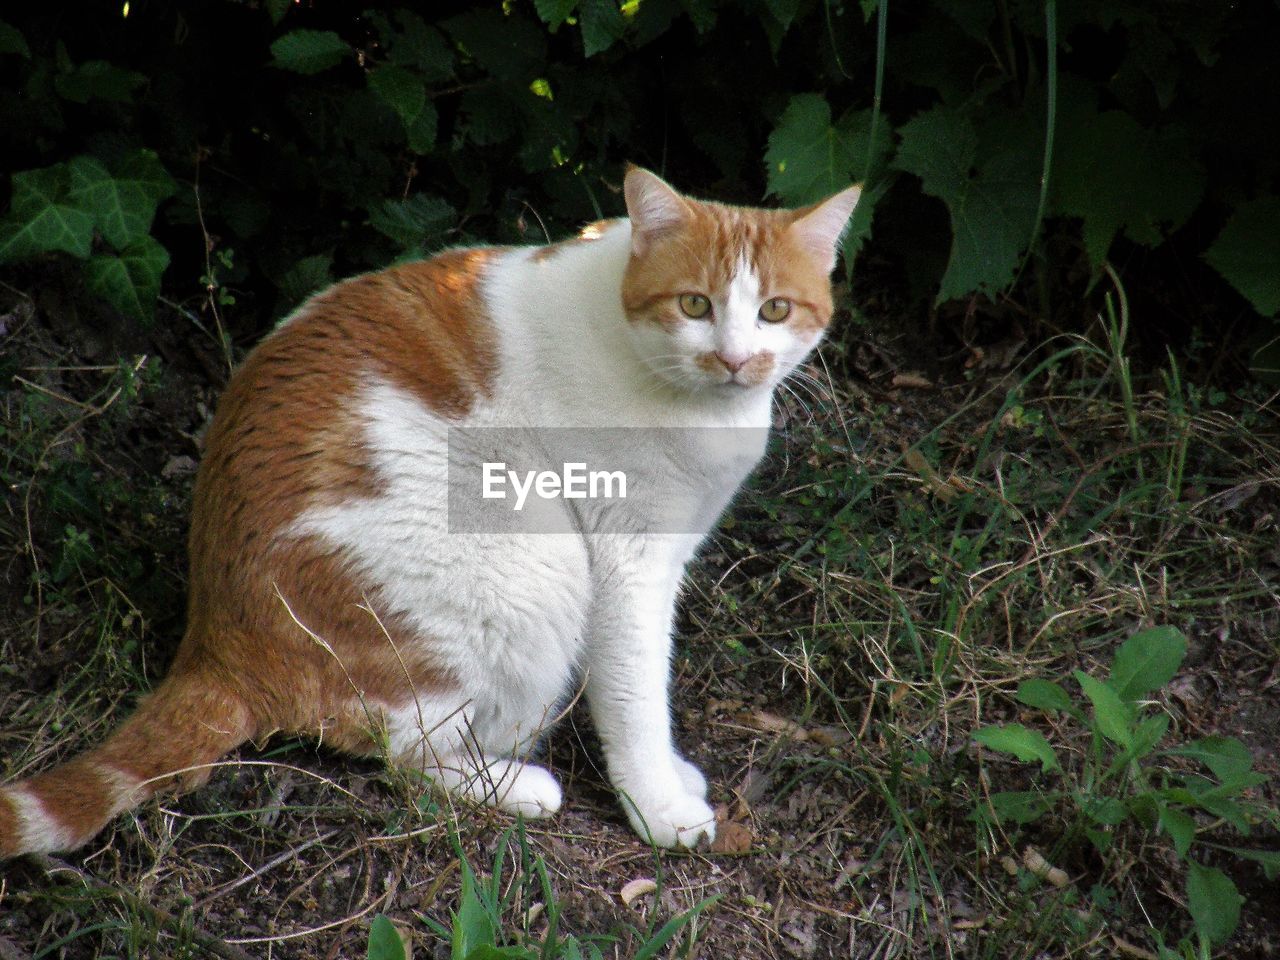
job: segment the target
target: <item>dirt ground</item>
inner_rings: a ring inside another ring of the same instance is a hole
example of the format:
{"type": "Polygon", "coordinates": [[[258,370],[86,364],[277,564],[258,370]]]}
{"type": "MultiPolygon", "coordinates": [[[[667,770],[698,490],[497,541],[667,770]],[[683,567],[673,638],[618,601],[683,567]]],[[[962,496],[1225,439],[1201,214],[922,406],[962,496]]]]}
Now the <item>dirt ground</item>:
{"type": "MultiPolygon", "coordinates": [[[[415,958],[451,955],[421,918],[448,923],[462,883],[462,856],[484,877],[502,862],[508,929],[544,936],[550,906],[528,859],[542,857],[564,931],[612,936],[602,955],[628,958],[666,920],[715,896],[676,940],[671,956],[782,958],[1153,956],[1142,909],[1176,933],[1184,895],[1166,845],[1134,839],[1118,863],[1072,853],[1061,865],[1081,895],[1104,880],[1128,908],[1100,914],[1009,867],[1036,834],[1004,850],[984,848],[969,812],[985,777],[1022,777],[1013,764],[982,765],[969,735],[976,722],[1014,719],[1008,684],[945,690],[898,680],[877,661],[875,632],[848,627],[849,639],[817,646],[802,641],[812,624],[832,618],[822,584],[852,575],[818,563],[802,576],[784,563],[806,540],[768,510],[785,500],[789,462],[813,457],[815,437],[843,436],[876,484],[866,516],[883,521],[931,481],[901,464],[904,451],[961,408],[946,436],[971,436],[988,424],[1009,375],[1007,364],[967,371],[961,361],[918,356],[917,339],[858,329],[813,367],[830,394],[823,405],[781,404],[784,443],[734,529],[714,539],[699,562],[681,615],[674,698],[680,746],[707,773],[722,822],[713,850],[657,854],[637,841],[605,784],[585,712],[577,708],[547,739],[543,759],[562,777],[567,803],[557,818],[527,827],[524,851],[509,818],[486,811],[456,810],[378,764],[339,757],[307,742],[277,740],[238,752],[196,794],[154,802],[121,818],[80,853],[0,864],[0,957],[197,956],[299,958],[364,957],[371,917],[386,913],[412,938],[415,958]],[[654,880],[655,888],[630,898],[636,880],[654,880]]],[[[185,509],[200,440],[226,370],[217,350],[171,315],[150,331],[110,332],[52,295],[9,289],[0,302],[7,474],[0,530],[0,775],[6,780],[47,766],[100,737],[161,674],[181,630],[185,509]],[[75,495],[77,482],[120,490],[101,495],[93,557],[83,551],[49,498],[75,495]],[[48,576],[33,590],[32,556],[48,576]],[[150,357],[123,381],[119,368],[150,357]],[[156,357],[164,377],[146,381],[156,357]]],[[[1246,558],[1260,587],[1246,598],[1197,611],[1189,660],[1166,701],[1188,732],[1236,735],[1252,749],[1261,772],[1280,775],[1280,665],[1275,646],[1280,548],[1246,558]]],[[[1218,861],[1245,892],[1244,919],[1225,957],[1270,957],[1280,952],[1279,888],[1252,865],[1224,856],[1218,861]]],[[[1233,525],[1264,533],[1275,530],[1280,476],[1231,477],[1233,525]]],[[[1093,652],[1075,647],[1040,658],[1046,669],[1092,663],[1093,652]]],[[[907,600],[929,586],[927,571],[914,569],[898,586],[907,600]]],[[[1249,839],[1252,846],[1280,850],[1273,822],[1249,839]]],[[[894,531],[871,526],[857,535],[880,542],[894,531]]],[[[1276,809],[1275,779],[1255,799],[1276,809]]]]}

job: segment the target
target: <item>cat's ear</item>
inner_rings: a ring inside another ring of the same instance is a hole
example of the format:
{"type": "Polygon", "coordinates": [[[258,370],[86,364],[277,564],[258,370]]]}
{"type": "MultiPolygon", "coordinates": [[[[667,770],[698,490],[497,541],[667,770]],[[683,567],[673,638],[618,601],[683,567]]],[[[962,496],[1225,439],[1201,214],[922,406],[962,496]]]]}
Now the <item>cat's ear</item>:
{"type": "Polygon", "coordinates": [[[632,250],[635,255],[642,255],[653,240],[678,227],[692,215],[689,205],[671,186],[652,173],[632,164],[627,170],[624,181],[624,194],[632,232],[632,250]]]}
{"type": "Polygon", "coordinates": [[[796,217],[790,228],[809,252],[830,271],[835,265],[838,246],[861,194],[861,186],[856,184],[819,203],[796,212],[796,217]]]}

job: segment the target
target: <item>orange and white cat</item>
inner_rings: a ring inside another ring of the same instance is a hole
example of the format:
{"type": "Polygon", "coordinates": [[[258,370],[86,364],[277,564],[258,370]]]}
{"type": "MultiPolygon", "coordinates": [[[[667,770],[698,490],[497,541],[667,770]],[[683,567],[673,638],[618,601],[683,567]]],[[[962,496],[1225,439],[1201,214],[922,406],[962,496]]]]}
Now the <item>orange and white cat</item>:
{"type": "Polygon", "coordinates": [[[612,782],[636,831],[660,846],[693,846],[716,829],[703,775],[674,746],[668,696],[673,612],[685,565],[764,449],[773,390],[819,342],[833,312],[829,276],[843,229],[860,195],[857,186],[799,211],[741,208],[690,200],[647,171],[631,167],[624,181],[628,218],[595,224],[574,240],[545,247],[460,249],[343,282],[312,298],[250,354],[230,383],[211,427],[194,494],[188,628],[168,676],[104,744],[52,770],[0,789],[0,856],[76,848],[111,818],[161,789],[188,789],[207,780],[211,766],[234,746],[278,731],[310,735],[345,752],[388,755],[425,772],[453,793],[538,818],[558,811],[562,792],[552,773],[524,758],[579,683],[584,687],[612,782]],[[610,499],[540,499],[535,513],[561,515],[561,532],[534,532],[514,510],[508,527],[464,533],[449,512],[450,470],[485,459],[521,461],[520,450],[462,453],[454,430],[489,428],[521,437],[520,428],[555,428],[538,437],[576,437],[602,459],[625,453],[636,495],[610,499]],[[745,457],[715,455],[704,428],[755,430],[745,457]],[[673,532],[658,529],[668,500],[691,501],[702,526],[673,532]]]}

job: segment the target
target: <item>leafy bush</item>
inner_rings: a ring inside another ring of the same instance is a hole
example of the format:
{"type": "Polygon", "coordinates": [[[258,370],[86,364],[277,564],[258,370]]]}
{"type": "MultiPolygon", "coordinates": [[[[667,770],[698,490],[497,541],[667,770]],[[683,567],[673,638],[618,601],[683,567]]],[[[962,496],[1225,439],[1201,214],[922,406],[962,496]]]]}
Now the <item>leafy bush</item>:
{"type": "Polygon", "coordinates": [[[328,279],[457,242],[539,240],[592,217],[617,214],[619,167],[626,158],[664,169],[682,185],[750,203],[766,192],[787,203],[805,203],[856,178],[868,184],[847,248],[852,254],[883,219],[926,276],[932,247],[949,246],[931,280],[935,301],[1001,294],[1029,267],[1070,266],[1076,249],[1087,272],[1171,242],[1205,260],[1263,316],[1280,312],[1280,149],[1258,104],[1280,101],[1280,78],[1258,70],[1280,40],[1280,18],[1273,6],[1045,0],[1040,4],[939,0],[917,7],[835,0],[544,0],[432,5],[428,14],[386,2],[353,16],[342,5],[202,0],[182,5],[91,6],[72,19],[46,4],[8,12],[21,22],[0,24],[0,108],[10,120],[0,138],[14,170],[0,237],[0,262],[64,253],[81,261],[88,290],[130,318],[150,318],[162,274],[181,300],[204,298],[211,249],[237,265],[219,280],[241,295],[236,321],[246,337],[328,279]],[[1076,246],[1046,245],[1045,230],[1078,238],[1076,246]]]}

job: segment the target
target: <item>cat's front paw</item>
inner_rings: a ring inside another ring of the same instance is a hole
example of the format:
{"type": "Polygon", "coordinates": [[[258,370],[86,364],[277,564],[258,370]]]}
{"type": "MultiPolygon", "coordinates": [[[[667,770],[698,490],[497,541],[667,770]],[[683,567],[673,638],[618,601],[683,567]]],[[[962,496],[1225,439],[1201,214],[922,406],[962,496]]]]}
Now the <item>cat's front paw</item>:
{"type": "Polygon", "coordinates": [[[701,798],[706,799],[708,786],[705,777],[697,766],[677,754],[674,758],[677,774],[686,792],[701,798]]]}
{"type": "Polygon", "coordinates": [[[642,839],[664,848],[683,847],[691,850],[704,840],[709,843],[715,838],[715,814],[702,797],[689,793],[682,793],[661,800],[638,803],[624,795],[622,799],[631,824],[642,839]]]}

